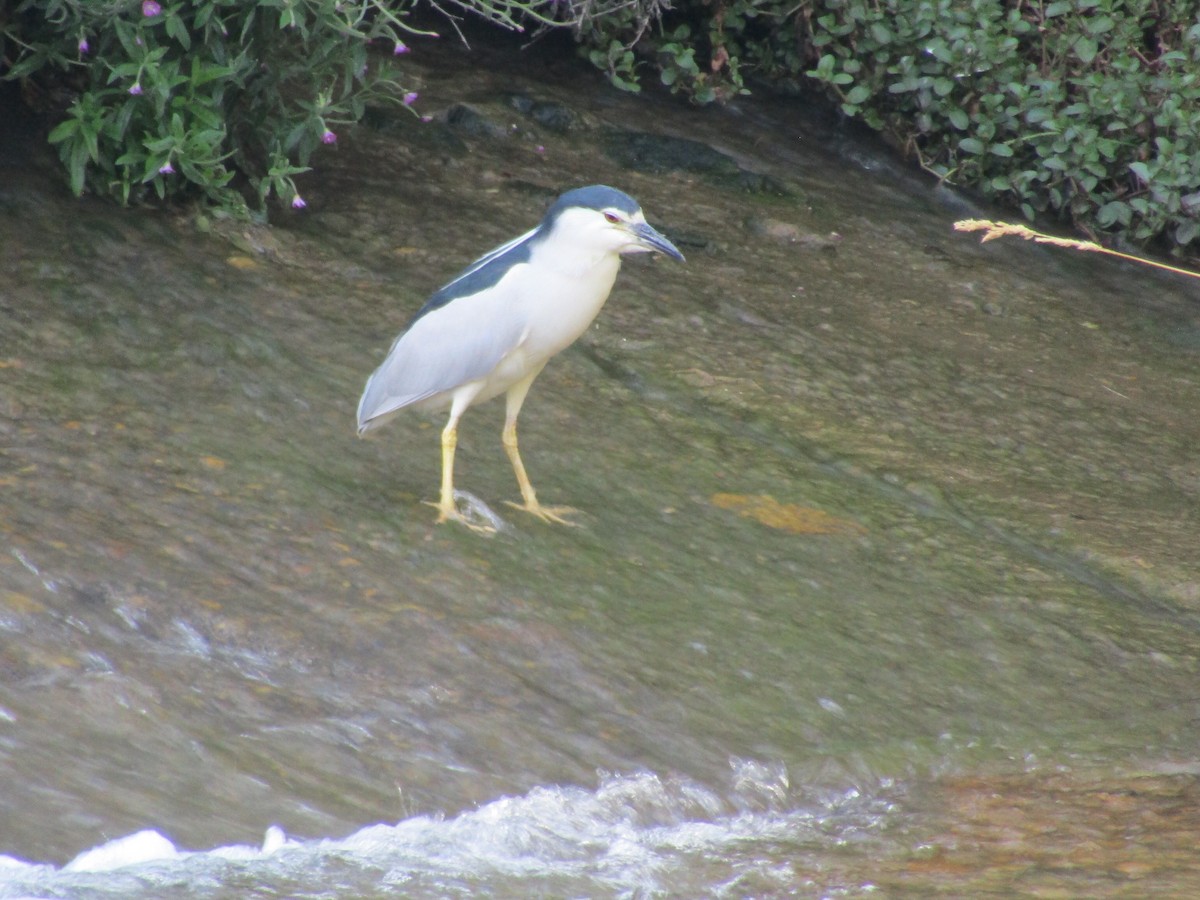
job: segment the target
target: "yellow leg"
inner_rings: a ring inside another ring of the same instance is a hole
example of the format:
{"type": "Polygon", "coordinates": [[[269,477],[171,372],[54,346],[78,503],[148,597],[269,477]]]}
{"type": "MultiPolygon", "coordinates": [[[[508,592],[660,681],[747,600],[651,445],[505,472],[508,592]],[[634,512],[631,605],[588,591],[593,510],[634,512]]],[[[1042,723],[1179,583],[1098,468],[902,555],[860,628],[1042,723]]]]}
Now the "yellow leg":
{"type": "Polygon", "coordinates": [[[460,512],[454,498],[454,462],[457,444],[457,426],[459,419],[475,395],[471,395],[455,399],[448,422],[441,434],[442,473],[439,502],[427,504],[438,509],[437,525],[449,521],[457,521],[478,532],[491,534],[497,530],[492,526],[473,522],[460,512]]]}
{"type": "Polygon", "coordinates": [[[537,516],[545,521],[565,525],[576,525],[565,517],[579,511],[567,506],[543,506],[538,500],[520,456],[517,437],[516,422],[521,406],[537,372],[535,372],[528,379],[510,389],[507,398],[507,412],[505,425],[502,434],[502,442],[517,479],[523,500],[523,504],[507,504],[537,516]]]}
{"type": "Polygon", "coordinates": [[[454,464],[457,442],[457,421],[452,417],[441,434],[442,473],[439,502],[435,505],[439,512],[437,523],[442,523],[452,519],[460,519],[461,516],[454,501],[453,474],[454,464]]]}

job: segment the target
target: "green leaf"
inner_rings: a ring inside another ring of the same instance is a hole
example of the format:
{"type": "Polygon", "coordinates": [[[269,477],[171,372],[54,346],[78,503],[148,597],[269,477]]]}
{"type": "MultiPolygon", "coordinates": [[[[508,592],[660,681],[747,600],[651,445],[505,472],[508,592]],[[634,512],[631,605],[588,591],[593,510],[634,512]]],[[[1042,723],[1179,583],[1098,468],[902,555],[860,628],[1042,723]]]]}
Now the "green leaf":
{"type": "Polygon", "coordinates": [[[934,36],[924,46],[924,51],[932,56],[941,63],[948,63],[952,61],[953,55],[944,38],[940,36],[934,36]]]}
{"type": "Polygon", "coordinates": [[[68,161],[68,170],[70,187],[75,196],[81,196],[84,190],[88,157],[85,145],[81,142],[76,142],[71,146],[68,161]]]}
{"type": "MultiPolygon", "coordinates": [[[[20,80],[30,75],[49,63],[49,56],[45,52],[37,51],[26,56],[17,63],[11,66],[2,76],[3,80],[20,80]]],[[[0,32],[0,37],[4,36],[0,32]]]]}
{"type": "Polygon", "coordinates": [[[1106,203],[1097,210],[1096,215],[1097,223],[1102,227],[1110,227],[1116,224],[1128,225],[1132,217],[1132,210],[1127,203],[1117,200],[1106,203]]]}
{"type": "Polygon", "coordinates": [[[178,14],[172,12],[167,15],[165,24],[167,33],[178,42],[185,51],[191,49],[191,38],[186,25],[183,20],[178,14]]]}
{"type": "Polygon", "coordinates": [[[857,106],[868,100],[872,95],[872,89],[866,85],[859,84],[849,90],[845,97],[845,102],[849,104],[857,106]]]}
{"type": "Polygon", "coordinates": [[[52,129],[46,140],[53,145],[65,141],[76,134],[80,126],[80,121],[76,118],[68,118],[52,129]]]}
{"type": "Polygon", "coordinates": [[[983,154],[985,148],[982,142],[976,138],[970,137],[960,139],[957,145],[958,149],[963,152],[975,155],[983,154]]]}

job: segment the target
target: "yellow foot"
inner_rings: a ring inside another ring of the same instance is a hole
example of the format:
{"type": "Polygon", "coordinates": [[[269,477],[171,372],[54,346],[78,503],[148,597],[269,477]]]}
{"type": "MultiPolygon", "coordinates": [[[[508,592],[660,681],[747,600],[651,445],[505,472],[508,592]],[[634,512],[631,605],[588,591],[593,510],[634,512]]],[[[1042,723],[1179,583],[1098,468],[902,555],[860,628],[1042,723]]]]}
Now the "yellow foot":
{"type": "Polygon", "coordinates": [[[491,536],[509,527],[507,523],[497,515],[481,501],[465,492],[455,491],[455,500],[463,499],[465,509],[460,509],[457,503],[436,503],[424,500],[425,505],[431,506],[437,509],[439,513],[435,524],[440,524],[451,521],[462,524],[474,532],[491,536]]]}
{"type": "Polygon", "coordinates": [[[573,527],[578,527],[578,523],[572,521],[566,517],[579,514],[579,510],[568,506],[544,506],[535,500],[531,503],[516,503],[509,501],[505,501],[507,505],[519,510],[535,515],[545,522],[573,527]]]}

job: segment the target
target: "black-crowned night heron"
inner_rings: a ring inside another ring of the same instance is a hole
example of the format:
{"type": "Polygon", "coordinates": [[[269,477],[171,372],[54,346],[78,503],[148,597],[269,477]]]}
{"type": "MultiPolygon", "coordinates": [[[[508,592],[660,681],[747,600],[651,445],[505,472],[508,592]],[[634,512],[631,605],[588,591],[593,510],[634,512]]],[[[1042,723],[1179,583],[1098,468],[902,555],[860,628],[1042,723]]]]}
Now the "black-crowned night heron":
{"type": "Polygon", "coordinates": [[[487,253],[428,299],[366,384],[358,409],[358,433],[362,435],[409,407],[428,411],[449,408],[449,419],[441,435],[442,471],[438,521],[457,520],[474,527],[456,506],[453,476],[458,421],[471,405],[506,393],[506,416],[501,440],[515,473],[524,503],[515,506],[548,521],[566,524],[570,508],[542,506],[531,485],[518,450],[516,421],[528,390],[549,359],[575,341],[593,321],[609,296],[624,254],[657,251],[683,261],[682,253],[665,237],[647,223],[638,203],[621,191],[601,184],[566,192],[550,207],[539,226],[487,253]]]}

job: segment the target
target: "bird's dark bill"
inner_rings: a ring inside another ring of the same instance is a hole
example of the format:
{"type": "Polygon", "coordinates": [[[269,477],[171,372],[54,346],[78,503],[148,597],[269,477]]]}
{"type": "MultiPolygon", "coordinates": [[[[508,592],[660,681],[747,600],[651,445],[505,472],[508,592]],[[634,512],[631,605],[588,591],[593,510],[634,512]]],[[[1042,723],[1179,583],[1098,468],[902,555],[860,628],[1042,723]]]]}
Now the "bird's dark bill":
{"type": "Polygon", "coordinates": [[[639,223],[633,226],[632,231],[643,245],[650,249],[658,251],[684,262],[684,257],[671,241],[647,223],[639,223]]]}

